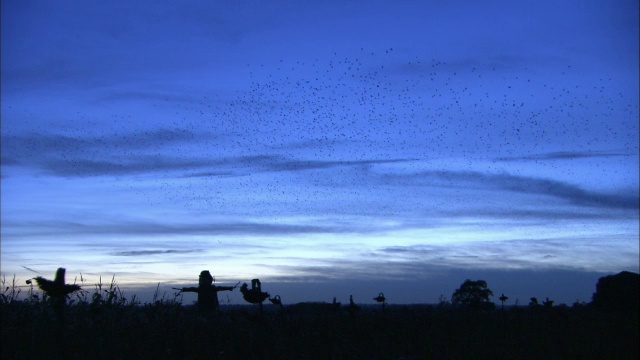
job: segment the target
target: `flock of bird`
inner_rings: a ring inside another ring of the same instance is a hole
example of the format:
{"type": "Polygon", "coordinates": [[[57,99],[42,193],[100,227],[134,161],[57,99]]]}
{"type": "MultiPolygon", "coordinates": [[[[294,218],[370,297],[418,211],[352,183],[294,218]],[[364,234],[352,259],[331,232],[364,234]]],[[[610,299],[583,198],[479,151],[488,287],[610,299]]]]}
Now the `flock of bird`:
{"type": "MultiPolygon", "coordinates": [[[[638,101],[619,93],[607,78],[594,80],[568,65],[548,68],[499,60],[479,61],[476,65],[419,58],[408,60],[395,49],[389,48],[378,52],[361,49],[359,53],[346,56],[335,53],[326,58],[301,61],[287,59],[265,65],[247,64],[239,75],[246,77],[247,87],[231,92],[218,92],[225,84],[211,84],[211,93],[200,96],[149,93],[121,95],[136,104],[127,108],[119,97],[106,99],[123,105],[122,112],[112,114],[112,123],[104,124],[88,115],[77,114],[77,126],[54,136],[43,136],[41,142],[32,142],[30,136],[8,136],[7,150],[29,157],[47,172],[62,176],[113,176],[130,179],[127,183],[155,205],[165,201],[191,208],[236,212],[246,204],[249,212],[269,212],[328,211],[317,199],[333,198],[333,210],[349,211],[356,204],[366,203],[374,193],[394,192],[381,174],[386,166],[396,165],[410,171],[417,162],[451,158],[508,158],[562,150],[580,152],[601,151],[607,147],[637,152],[637,145],[624,129],[638,117],[638,101]],[[146,103],[151,103],[153,108],[144,110],[146,103]],[[149,191],[149,183],[158,191],[149,191]]],[[[379,197],[391,206],[402,206],[393,197],[379,197]]]]}
{"type": "MultiPolygon", "coordinates": [[[[174,125],[176,129],[186,126],[186,132],[194,137],[195,148],[182,144],[172,152],[184,166],[181,174],[192,181],[164,183],[166,195],[173,201],[185,201],[192,205],[205,202],[210,207],[229,210],[240,203],[239,194],[262,201],[250,204],[260,207],[268,202],[303,211],[322,206],[316,203],[317,198],[342,198],[344,202],[336,201],[336,207],[348,209],[377,193],[389,190],[389,185],[372,170],[391,163],[410,169],[416,161],[452,158],[505,158],[558,151],[593,153],[611,148],[637,151],[632,139],[619,124],[632,124],[638,113],[637,101],[608,89],[611,79],[580,79],[580,74],[570,66],[546,70],[532,68],[510,69],[511,64],[489,63],[469,66],[430,59],[424,60],[401,61],[388,50],[380,54],[363,51],[360,57],[348,57],[335,54],[327,59],[316,59],[308,62],[283,60],[275,65],[247,65],[246,71],[251,81],[249,88],[215,101],[209,97],[184,107],[174,125]],[[203,133],[211,134],[211,139],[196,138],[203,133]],[[229,192],[229,186],[240,190],[229,192]]],[[[267,206],[267,211],[278,212],[283,208],[267,206]]]]}

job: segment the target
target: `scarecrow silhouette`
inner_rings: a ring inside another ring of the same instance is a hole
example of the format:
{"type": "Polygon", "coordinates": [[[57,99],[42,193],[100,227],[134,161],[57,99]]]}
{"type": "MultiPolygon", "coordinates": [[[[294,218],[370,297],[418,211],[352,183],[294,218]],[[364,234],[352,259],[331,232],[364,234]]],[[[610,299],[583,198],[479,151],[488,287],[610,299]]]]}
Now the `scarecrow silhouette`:
{"type": "Polygon", "coordinates": [[[259,279],[253,279],[251,282],[252,286],[250,290],[245,282],[241,287],[240,290],[243,295],[243,298],[248,302],[254,304],[258,304],[261,315],[263,311],[262,306],[262,302],[270,296],[268,292],[262,292],[261,287],[261,283],[259,279]]]}
{"type": "MultiPolygon", "coordinates": [[[[41,276],[34,278],[40,289],[49,297],[54,310],[60,321],[64,323],[64,308],[69,295],[77,291],[81,290],[81,286],[74,284],[65,284],[65,278],[66,268],[58,268],[55,277],[53,281],[46,279],[41,276]]],[[[27,284],[31,284],[31,280],[27,280],[27,284]]]]}
{"type": "Polygon", "coordinates": [[[208,270],[203,270],[199,276],[199,286],[195,287],[173,288],[182,292],[194,292],[198,293],[197,302],[197,307],[201,310],[217,310],[219,307],[219,301],[217,295],[218,291],[232,291],[239,283],[234,286],[216,286],[213,282],[213,278],[208,270]]]}
{"type": "Polygon", "coordinates": [[[372,299],[379,303],[382,303],[382,309],[383,313],[385,311],[386,299],[383,293],[381,291],[378,296],[372,299]]]}

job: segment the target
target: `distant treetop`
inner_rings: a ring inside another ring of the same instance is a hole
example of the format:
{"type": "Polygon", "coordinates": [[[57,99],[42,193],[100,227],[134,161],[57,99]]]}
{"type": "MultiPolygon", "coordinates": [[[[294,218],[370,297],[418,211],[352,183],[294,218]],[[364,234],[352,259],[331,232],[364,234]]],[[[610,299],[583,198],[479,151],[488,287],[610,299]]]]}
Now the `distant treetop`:
{"type": "Polygon", "coordinates": [[[597,309],[620,311],[638,311],[640,304],[640,274],[626,271],[617,274],[601,277],[596,285],[596,291],[593,295],[592,299],[592,303],[597,309]]]}

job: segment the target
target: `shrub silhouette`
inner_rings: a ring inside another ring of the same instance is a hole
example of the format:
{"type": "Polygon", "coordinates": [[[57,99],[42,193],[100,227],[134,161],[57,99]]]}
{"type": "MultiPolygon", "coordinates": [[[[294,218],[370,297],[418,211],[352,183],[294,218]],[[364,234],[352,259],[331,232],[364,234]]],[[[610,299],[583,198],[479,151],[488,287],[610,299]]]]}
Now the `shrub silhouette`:
{"type": "Polygon", "coordinates": [[[453,293],[451,300],[453,305],[461,305],[472,310],[478,310],[491,309],[496,306],[490,301],[490,297],[493,296],[493,292],[489,289],[488,289],[486,281],[482,280],[473,281],[468,279],[453,293]]]}
{"type": "Polygon", "coordinates": [[[595,308],[618,311],[638,311],[640,300],[640,274],[624,271],[617,274],[601,277],[596,285],[596,291],[593,295],[592,302],[595,308]]]}

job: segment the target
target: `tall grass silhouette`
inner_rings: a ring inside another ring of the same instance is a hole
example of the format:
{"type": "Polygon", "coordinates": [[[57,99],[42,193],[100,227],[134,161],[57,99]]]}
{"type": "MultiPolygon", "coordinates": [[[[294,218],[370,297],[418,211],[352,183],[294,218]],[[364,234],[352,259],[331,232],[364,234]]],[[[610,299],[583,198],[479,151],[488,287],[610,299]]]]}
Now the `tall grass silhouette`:
{"type": "Polygon", "coordinates": [[[2,292],[0,298],[0,314],[2,318],[2,359],[60,358],[71,359],[155,358],[170,359],[236,359],[267,358],[271,359],[318,358],[382,358],[386,359],[461,358],[519,359],[534,358],[597,358],[638,359],[638,310],[604,311],[590,304],[558,305],[553,304],[547,307],[506,306],[501,310],[468,311],[465,307],[446,302],[430,305],[401,305],[387,304],[384,316],[380,315],[378,305],[357,305],[352,295],[348,305],[341,306],[338,302],[282,305],[285,311],[266,311],[258,322],[245,305],[220,305],[218,312],[202,312],[198,306],[183,305],[181,295],[161,292],[158,285],[151,301],[143,303],[134,296],[127,299],[114,278],[107,284],[100,282],[91,287],[81,275],[77,291],[65,293],[66,322],[58,321],[49,295],[27,283],[26,291],[21,290],[18,280],[2,278],[2,292]]]}

